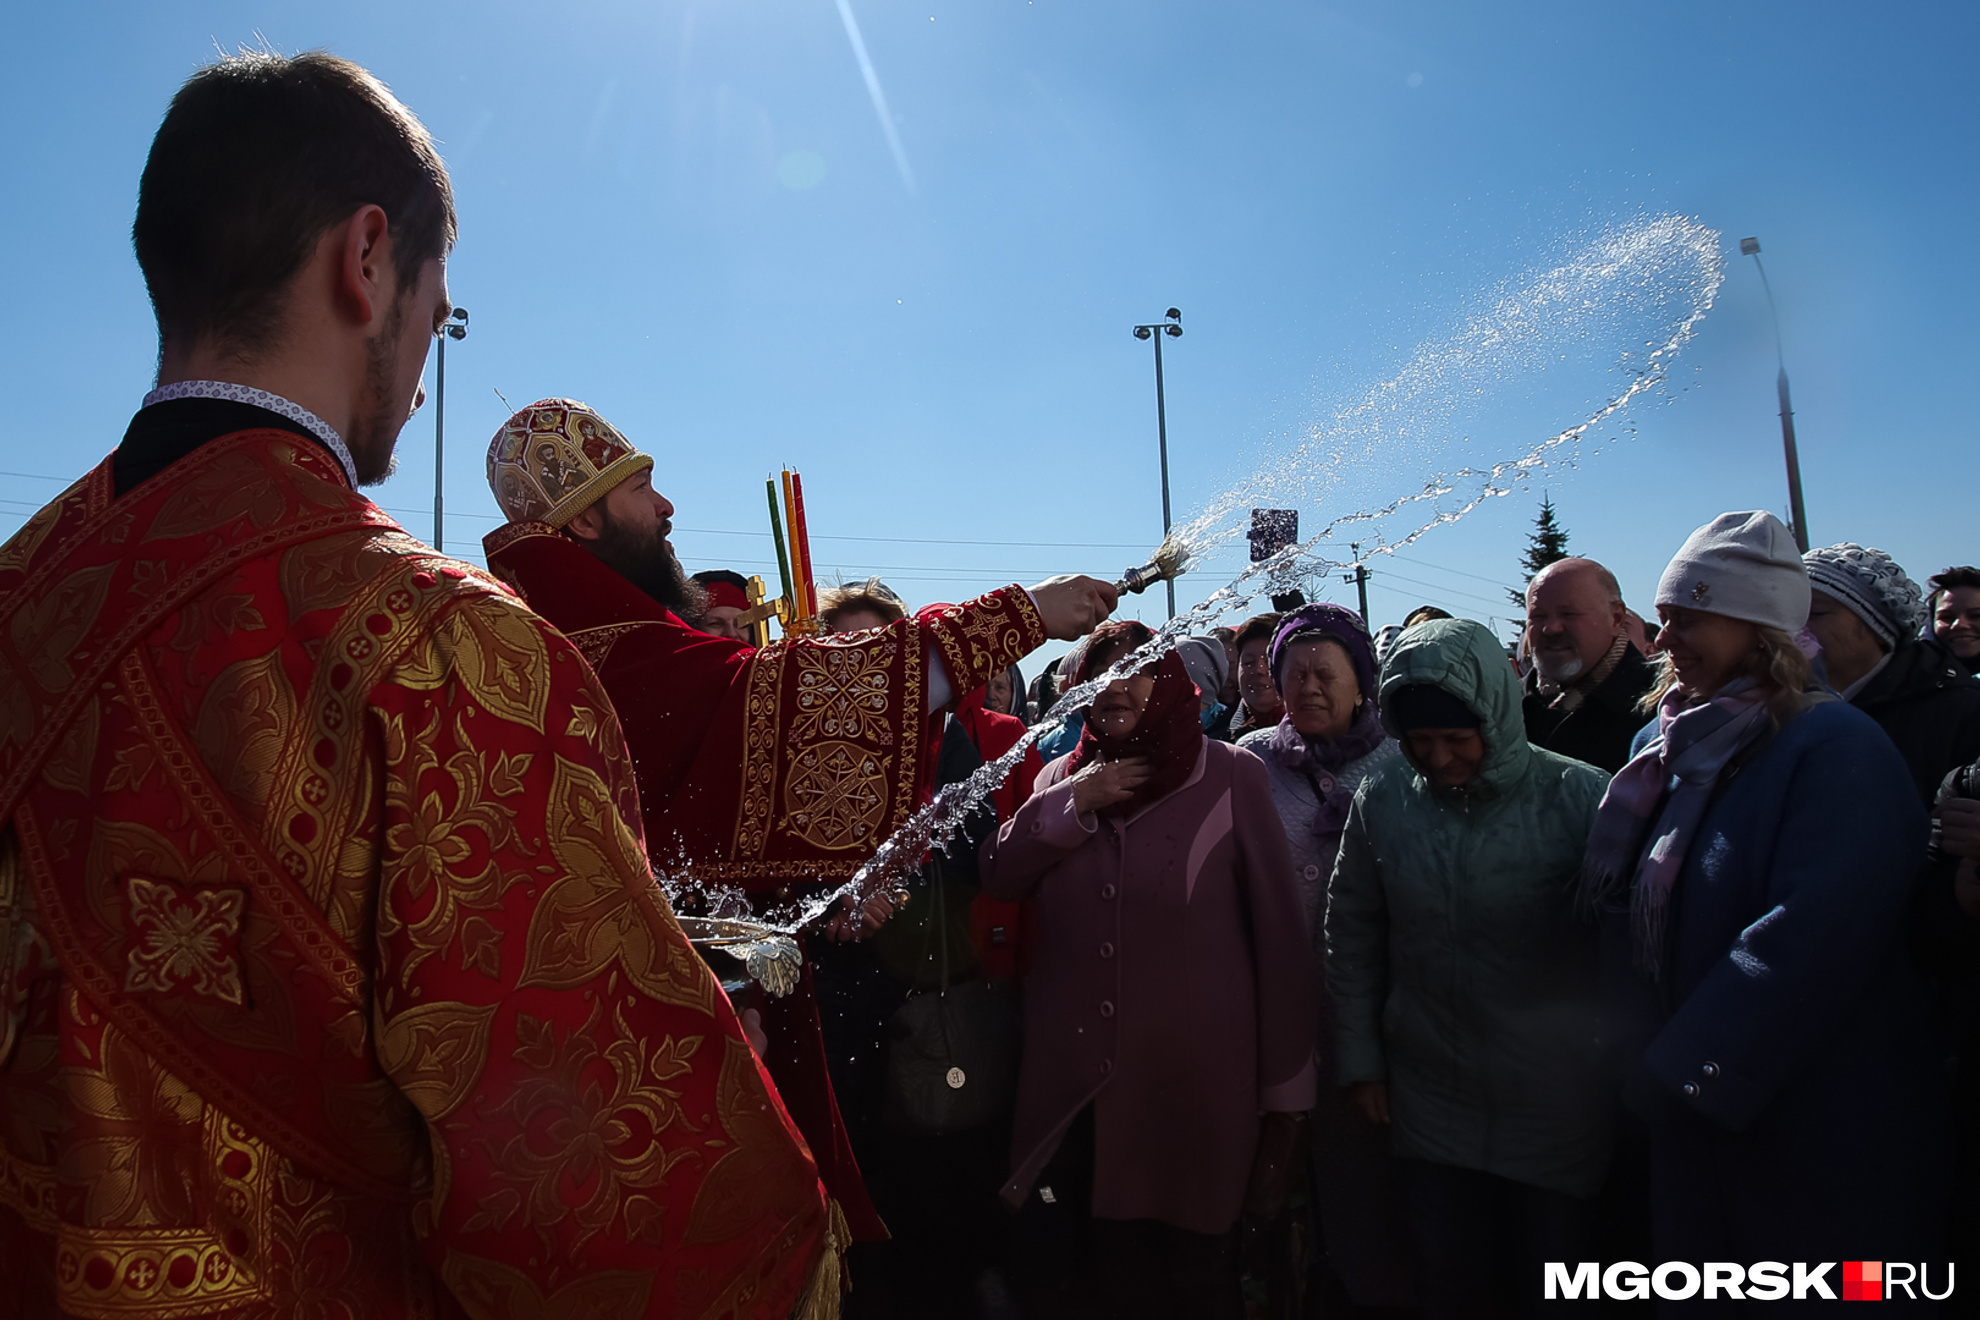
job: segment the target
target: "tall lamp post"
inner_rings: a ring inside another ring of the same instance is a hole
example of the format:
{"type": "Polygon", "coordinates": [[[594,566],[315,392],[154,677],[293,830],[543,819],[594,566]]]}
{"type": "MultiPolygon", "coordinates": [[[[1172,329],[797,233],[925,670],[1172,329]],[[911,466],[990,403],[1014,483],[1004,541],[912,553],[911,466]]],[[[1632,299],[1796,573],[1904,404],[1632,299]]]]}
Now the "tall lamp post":
{"type": "MultiPolygon", "coordinates": [[[[1181,337],[1180,310],[1172,307],[1165,312],[1166,320],[1161,323],[1138,325],[1133,328],[1135,338],[1154,341],[1155,369],[1158,412],[1158,435],[1162,495],[1164,536],[1165,542],[1171,530],[1171,506],[1168,472],[1162,354],[1162,336],[1181,337]]],[[[1169,618],[1176,616],[1174,579],[1165,580],[1169,618]]]]}
{"type": "Polygon", "coordinates": [[[1798,453],[1789,388],[1789,380],[1785,368],[1778,311],[1760,258],[1761,246],[1756,236],[1741,239],[1740,253],[1752,257],[1760,274],[1768,301],[1776,338],[1778,372],[1777,391],[1790,497],[1791,530],[1799,549],[1805,554],[1809,548],[1809,539],[1798,459],[1798,453]]]}
{"type": "Polygon", "coordinates": [[[463,308],[455,307],[438,332],[438,360],[436,376],[436,443],[433,542],[435,551],[443,550],[444,407],[445,392],[445,350],[448,339],[461,340],[467,334],[468,314],[463,308]]]}

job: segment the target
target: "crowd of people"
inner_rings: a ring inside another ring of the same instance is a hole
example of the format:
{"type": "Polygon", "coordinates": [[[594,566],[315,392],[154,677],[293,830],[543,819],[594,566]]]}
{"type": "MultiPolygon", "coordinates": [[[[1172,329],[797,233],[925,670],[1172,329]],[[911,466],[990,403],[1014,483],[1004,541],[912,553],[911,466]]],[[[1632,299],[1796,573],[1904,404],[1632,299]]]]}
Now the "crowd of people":
{"type": "MultiPolygon", "coordinates": [[[[1562,558],[1531,578],[1517,644],[1431,605],[1381,629],[1343,605],[1305,602],[1172,644],[1115,612],[1115,588],[1076,574],[914,610],[877,578],[818,590],[820,632],[750,644],[751,585],[736,572],[684,573],[654,457],[582,402],[548,397],[515,412],[490,441],[486,475],[503,517],[480,571],[422,546],[357,490],[386,478],[446,297],[455,199],[427,131],[373,76],[334,56],[244,54],[200,70],[175,97],[144,168],[133,238],[160,325],[160,376],[113,453],[0,548],[0,1315],[1150,1317],[1513,1316],[1544,1307],[1544,1263],[1881,1263],[1893,1302],[1973,1310],[1980,1244],[1980,568],[1950,567],[1920,588],[1887,553],[1846,542],[1804,552],[1770,513],[1722,513],[1678,546],[1642,615],[1599,561],[1562,558]],[[760,928],[841,887],[921,805],[1001,757],[1016,767],[912,879],[845,895],[803,930],[795,963],[760,928]],[[1021,667],[1051,639],[1073,644],[1027,683],[1021,667]]],[[[1718,1273],[1685,1308],[1739,1307],[1739,1278],[1718,1273]]]]}
{"type": "MultiPolygon", "coordinates": [[[[1846,543],[1800,552],[1772,515],[1744,512],[1701,527],[1670,562],[1648,624],[1598,561],[1564,558],[1533,576],[1517,644],[1431,605],[1378,632],[1342,605],[1308,604],[1190,639],[1102,690],[1085,711],[1054,711],[1057,691],[1098,676],[1153,636],[1143,624],[1107,623],[1026,686],[1016,668],[994,676],[974,706],[1007,725],[991,756],[1051,711],[1060,720],[1001,797],[960,902],[997,906],[996,918],[957,923],[958,968],[1012,984],[1023,1004],[1021,1060],[1002,1111],[948,1144],[869,1122],[855,1148],[863,1168],[882,1170],[909,1141],[923,1201],[879,1204],[911,1228],[870,1257],[893,1287],[853,1301],[851,1314],[1517,1316],[1542,1303],[1544,1262],[1883,1258],[1931,1264],[1934,1291],[1980,1257],[1980,883],[1980,569],[1952,567],[1920,589],[1886,553],[1846,543]],[[994,963],[989,932],[1023,934],[1014,956],[994,963]],[[1007,1218],[987,1207],[998,1156],[1007,1218]]],[[[870,628],[906,611],[878,580],[827,592],[831,628],[870,628]]],[[[885,1055],[885,1019],[918,991],[904,969],[866,1010],[847,1058],[885,1055]]]]}

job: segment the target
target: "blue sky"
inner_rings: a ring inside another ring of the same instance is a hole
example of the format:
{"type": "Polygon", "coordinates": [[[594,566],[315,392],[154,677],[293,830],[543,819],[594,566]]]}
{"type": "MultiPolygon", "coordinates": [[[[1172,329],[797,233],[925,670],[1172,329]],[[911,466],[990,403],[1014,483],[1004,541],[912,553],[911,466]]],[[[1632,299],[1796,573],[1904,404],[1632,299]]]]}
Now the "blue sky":
{"type": "MultiPolygon", "coordinates": [[[[1175,3],[1164,0],[850,0],[901,144],[891,151],[834,0],[346,3],[14,4],[0,15],[12,66],[0,92],[0,239],[16,256],[0,347],[16,417],[0,447],[0,532],[109,450],[151,380],[156,340],[127,233],[143,153],[172,90],[220,44],[332,49],[377,71],[442,139],[463,215],[450,281],[473,329],[448,355],[447,549],[472,554],[494,521],[480,454],[511,404],[557,393],[589,400],[658,458],[657,482],[678,504],[676,547],[692,567],[770,565],[761,481],[780,462],[803,469],[822,572],[881,573],[916,604],[1069,569],[1112,575],[1160,539],[1151,360],[1129,327],[1180,306],[1187,334],[1167,351],[1172,483],[1179,515],[1199,506],[1438,333],[1478,291],[1555,253],[1565,237],[1653,212],[1681,212],[1723,232],[1730,264],[1717,304],[1677,368],[1684,391],[1635,412],[1636,435],[1544,480],[1578,549],[1610,562],[1639,606],[1684,534],[1725,508],[1784,507],[1770,321],[1739,236],[1760,235],[1779,300],[1814,539],[1882,545],[1917,576],[1980,557],[1963,494],[1975,426],[1959,395],[1975,351],[1976,90],[1969,68],[1980,26],[1975,6],[1175,3]]],[[[1494,502],[1376,567],[1370,610],[1378,626],[1423,600],[1500,621],[1540,488],[1494,502]]],[[[400,475],[373,495],[422,537],[432,531],[431,405],[402,436],[400,475]]],[[[1473,446],[1496,457],[1580,419],[1511,381],[1473,446]]],[[[1184,585],[1192,599],[1228,575],[1228,562],[1184,585]]]]}

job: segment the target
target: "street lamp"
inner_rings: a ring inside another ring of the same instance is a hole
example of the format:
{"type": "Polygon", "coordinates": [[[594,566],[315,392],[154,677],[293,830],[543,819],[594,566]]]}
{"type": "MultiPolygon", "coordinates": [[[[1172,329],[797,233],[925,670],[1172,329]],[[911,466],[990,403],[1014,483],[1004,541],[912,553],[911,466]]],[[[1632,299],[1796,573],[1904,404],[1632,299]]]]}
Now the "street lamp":
{"type": "Polygon", "coordinates": [[[1765,289],[1775,332],[1778,365],[1777,390],[1790,496],[1791,529],[1798,547],[1805,554],[1809,548],[1809,539],[1798,460],[1798,452],[1790,397],[1788,376],[1785,370],[1778,311],[1760,258],[1761,246],[1756,236],[1741,239],[1740,253],[1754,259],[1765,289]]]}
{"type": "MultiPolygon", "coordinates": [[[[1158,437],[1160,460],[1164,538],[1166,542],[1171,528],[1171,507],[1168,472],[1162,354],[1162,336],[1179,337],[1182,333],[1179,309],[1172,307],[1165,312],[1166,322],[1134,326],[1133,331],[1135,338],[1154,341],[1155,369],[1158,411],[1158,437]]],[[[1175,590],[1173,580],[1165,580],[1169,618],[1175,617],[1175,590]]]]}
{"type": "Polygon", "coordinates": [[[448,339],[461,340],[467,335],[468,314],[464,308],[455,307],[437,332],[439,341],[436,380],[436,445],[433,544],[436,551],[443,550],[444,399],[445,381],[445,349],[448,339]]]}

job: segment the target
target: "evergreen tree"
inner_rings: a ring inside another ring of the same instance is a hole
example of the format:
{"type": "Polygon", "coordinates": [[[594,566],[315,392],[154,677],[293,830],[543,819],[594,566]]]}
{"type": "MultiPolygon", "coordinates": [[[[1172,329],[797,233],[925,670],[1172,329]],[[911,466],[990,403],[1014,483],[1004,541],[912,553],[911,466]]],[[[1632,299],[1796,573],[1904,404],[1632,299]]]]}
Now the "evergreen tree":
{"type": "MultiPolygon", "coordinates": [[[[1558,522],[1549,496],[1543,492],[1543,501],[1521,563],[1524,570],[1523,580],[1530,584],[1532,578],[1548,565],[1568,557],[1569,532],[1558,522]]],[[[1509,591],[1512,600],[1524,610],[1526,594],[1522,591],[1509,591]]]]}

